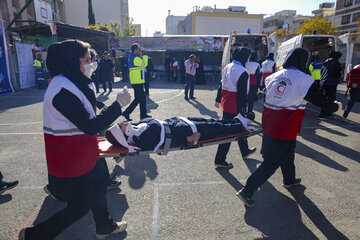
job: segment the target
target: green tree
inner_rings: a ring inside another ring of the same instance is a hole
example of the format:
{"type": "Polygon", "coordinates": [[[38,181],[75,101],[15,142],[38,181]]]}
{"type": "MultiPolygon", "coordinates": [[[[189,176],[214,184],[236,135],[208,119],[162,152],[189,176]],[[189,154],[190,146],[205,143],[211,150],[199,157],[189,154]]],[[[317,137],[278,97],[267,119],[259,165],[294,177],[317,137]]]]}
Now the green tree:
{"type": "Polygon", "coordinates": [[[313,18],[309,17],[304,20],[304,23],[300,25],[299,29],[297,31],[298,34],[302,33],[303,34],[312,34],[315,29],[317,34],[331,34],[335,32],[336,28],[332,22],[328,19],[324,17],[315,17],[313,18]]]}
{"type": "Polygon", "coordinates": [[[122,33],[120,29],[120,24],[116,21],[112,22],[111,20],[110,25],[110,29],[114,34],[115,36],[119,37],[123,34],[122,33]]]}
{"type": "Polygon", "coordinates": [[[96,21],[95,22],[95,17],[92,5],[92,0],[88,0],[88,15],[89,25],[95,25],[96,21]]]}
{"type": "Polygon", "coordinates": [[[269,35],[275,32],[276,32],[276,36],[279,37],[281,37],[286,36],[290,34],[290,31],[285,31],[285,29],[283,28],[281,28],[277,30],[275,28],[274,31],[269,34],[269,35]]]}
{"type": "Polygon", "coordinates": [[[126,21],[123,32],[122,32],[121,36],[134,36],[136,32],[136,28],[133,24],[133,19],[128,16],[126,16],[126,21]]]}

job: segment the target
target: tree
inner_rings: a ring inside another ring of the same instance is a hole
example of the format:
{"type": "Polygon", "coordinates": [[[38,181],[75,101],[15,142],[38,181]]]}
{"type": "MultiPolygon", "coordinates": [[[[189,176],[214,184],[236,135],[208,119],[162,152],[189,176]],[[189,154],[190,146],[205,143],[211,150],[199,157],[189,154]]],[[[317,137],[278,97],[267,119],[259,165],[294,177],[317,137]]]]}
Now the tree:
{"type": "Polygon", "coordinates": [[[126,22],[124,28],[124,29],[121,35],[124,36],[134,36],[136,32],[136,28],[133,24],[133,19],[128,16],[126,16],[126,22]]]}
{"type": "Polygon", "coordinates": [[[92,0],[88,0],[88,14],[89,26],[91,25],[95,25],[96,21],[95,22],[95,17],[92,5],[92,0]]]}
{"type": "Polygon", "coordinates": [[[290,31],[285,31],[285,29],[283,28],[281,28],[277,30],[275,28],[274,31],[269,34],[269,35],[275,32],[276,32],[276,36],[278,37],[282,37],[285,36],[290,35],[290,31]]]}
{"type": "Polygon", "coordinates": [[[298,34],[312,34],[315,29],[317,34],[331,34],[336,31],[336,28],[332,22],[328,19],[324,17],[315,17],[313,18],[309,17],[304,20],[304,23],[300,25],[299,29],[297,31],[298,34]]]}
{"type": "Polygon", "coordinates": [[[110,29],[114,34],[115,36],[119,37],[123,34],[122,33],[120,29],[120,24],[116,21],[112,22],[111,20],[110,25],[110,29]]]}

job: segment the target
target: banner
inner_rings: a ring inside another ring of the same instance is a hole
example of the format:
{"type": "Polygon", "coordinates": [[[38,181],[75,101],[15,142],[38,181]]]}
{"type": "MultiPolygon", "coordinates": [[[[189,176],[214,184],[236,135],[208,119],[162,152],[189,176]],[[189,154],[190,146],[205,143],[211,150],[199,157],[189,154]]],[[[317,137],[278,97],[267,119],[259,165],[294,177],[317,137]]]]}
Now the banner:
{"type": "Polygon", "coordinates": [[[33,64],[32,45],[28,44],[18,43],[16,43],[16,49],[18,62],[19,70],[19,74],[20,88],[27,88],[35,86],[35,74],[33,64]]]}
{"type": "Polygon", "coordinates": [[[115,50],[129,50],[132,44],[137,43],[143,48],[149,50],[222,50],[224,45],[224,37],[202,36],[203,37],[198,36],[194,37],[188,36],[190,37],[111,37],[109,40],[109,45],[110,49],[115,50]]]}
{"type": "Polygon", "coordinates": [[[9,64],[7,47],[5,33],[4,25],[2,20],[0,20],[0,94],[6,94],[4,93],[14,92],[13,88],[11,84],[10,77],[9,64]]]}

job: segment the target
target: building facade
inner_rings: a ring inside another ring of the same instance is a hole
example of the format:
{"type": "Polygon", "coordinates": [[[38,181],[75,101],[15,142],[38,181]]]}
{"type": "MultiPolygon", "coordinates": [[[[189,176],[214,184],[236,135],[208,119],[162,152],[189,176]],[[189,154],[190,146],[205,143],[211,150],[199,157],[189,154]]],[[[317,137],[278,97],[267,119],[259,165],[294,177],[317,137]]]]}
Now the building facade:
{"type": "MultiPolygon", "coordinates": [[[[7,4],[7,9],[2,9],[4,8],[3,6],[5,5],[1,5],[0,18],[5,20],[6,16],[2,16],[8,14],[9,18],[11,18],[7,21],[10,21],[14,19],[20,11],[26,4],[27,0],[4,0],[7,4]]],[[[29,20],[31,21],[35,20],[35,15],[34,6],[32,2],[25,11],[19,16],[17,20],[24,21],[29,20]]],[[[16,22],[11,26],[22,26],[30,24],[27,22],[16,22]]],[[[9,22],[6,22],[5,25],[9,24],[9,22]]]]}
{"type": "Polygon", "coordinates": [[[360,0],[337,0],[336,4],[335,19],[335,25],[337,28],[339,33],[354,32],[359,31],[358,20],[360,17],[360,0]]]}
{"type": "MultiPolygon", "coordinates": [[[[128,0],[92,0],[92,5],[95,17],[96,23],[107,24],[112,21],[117,21],[120,25],[121,31],[123,30],[126,22],[126,16],[129,16],[128,9],[128,0]]],[[[88,16],[88,0],[64,0],[60,1],[57,1],[58,11],[59,20],[67,24],[78,26],[85,27],[89,25],[88,16]]]]}
{"type": "Polygon", "coordinates": [[[274,30],[279,30],[277,29],[285,28],[286,31],[289,31],[289,27],[292,23],[296,14],[296,10],[282,10],[284,11],[276,12],[274,15],[264,18],[263,29],[264,33],[268,34],[274,32],[274,30]]]}
{"type": "Polygon", "coordinates": [[[166,19],[166,34],[174,35],[178,33],[178,26],[179,22],[183,21],[186,17],[187,16],[174,16],[169,14],[166,19]]]}
{"type": "Polygon", "coordinates": [[[245,11],[245,7],[231,7],[231,6],[227,9],[213,9],[207,6],[200,11],[193,12],[186,16],[184,20],[179,22],[177,29],[177,34],[194,35],[210,35],[214,34],[219,35],[228,34],[234,31],[241,32],[247,32],[248,29],[255,33],[259,33],[262,31],[263,23],[263,14],[249,14],[245,11]]]}

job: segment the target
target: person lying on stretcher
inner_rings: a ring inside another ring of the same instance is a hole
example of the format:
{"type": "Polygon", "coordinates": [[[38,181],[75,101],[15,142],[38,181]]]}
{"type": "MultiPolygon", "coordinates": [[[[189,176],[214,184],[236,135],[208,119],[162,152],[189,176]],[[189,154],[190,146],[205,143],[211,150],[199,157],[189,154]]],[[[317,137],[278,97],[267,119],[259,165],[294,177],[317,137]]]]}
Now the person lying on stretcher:
{"type": "Polygon", "coordinates": [[[169,134],[166,136],[166,129],[170,129],[171,135],[171,146],[185,146],[190,142],[196,143],[200,141],[212,139],[222,135],[227,135],[241,133],[250,130],[248,126],[252,121],[249,119],[244,117],[239,113],[233,120],[220,120],[200,118],[191,117],[185,118],[179,117],[175,117],[162,121],[151,118],[145,118],[136,123],[125,122],[121,122],[110,127],[105,133],[105,137],[113,146],[122,146],[128,148],[130,153],[140,149],[144,151],[152,150],[155,152],[164,144],[165,138],[169,138],[169,134]]]}

